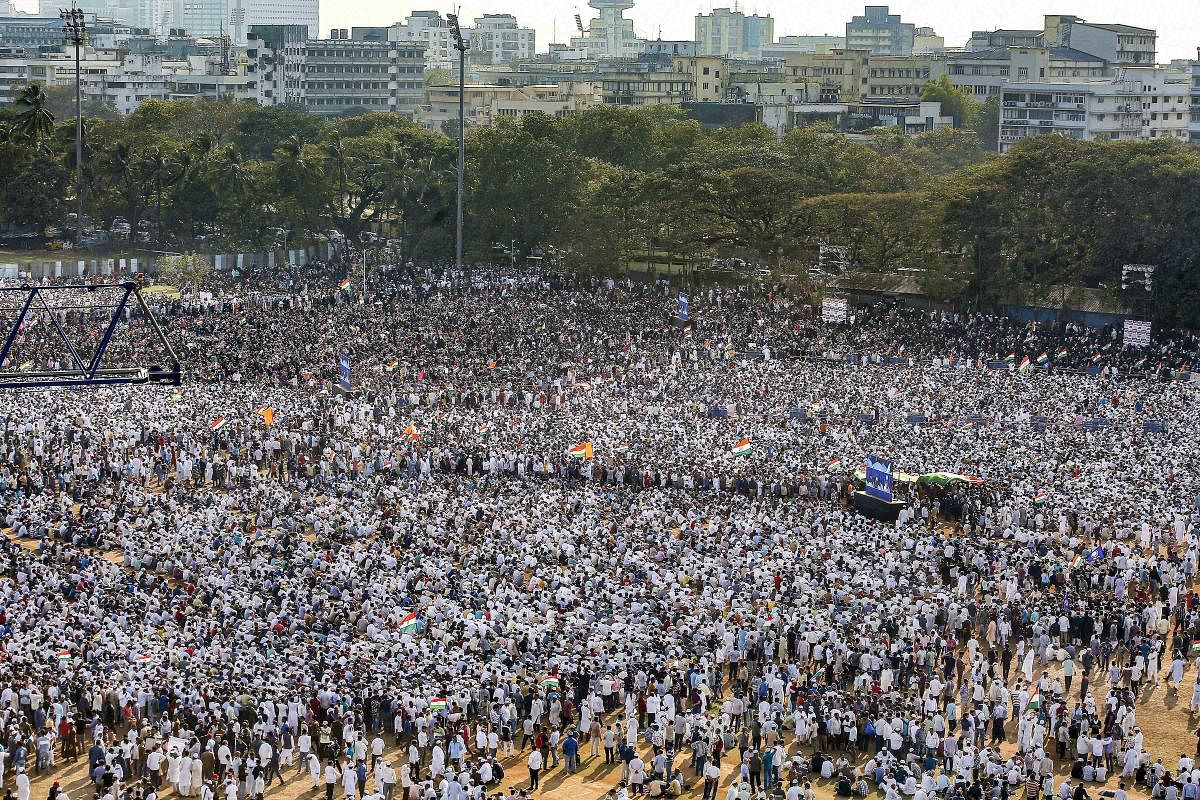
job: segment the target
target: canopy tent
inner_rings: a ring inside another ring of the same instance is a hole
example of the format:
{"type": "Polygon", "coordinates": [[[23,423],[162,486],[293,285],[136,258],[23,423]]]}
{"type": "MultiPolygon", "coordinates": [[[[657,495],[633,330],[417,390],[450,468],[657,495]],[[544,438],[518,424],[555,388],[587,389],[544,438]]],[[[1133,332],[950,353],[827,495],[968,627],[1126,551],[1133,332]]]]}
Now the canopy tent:
{"type": "MultiPolygon", "coordinates": [[[[893,481],[901,483],[932,484],[937,486],[944,487],[954,482],[959,481],[975,485],[982,485],[984,480],[976,476],[939,472],[918,475],[903,473],[897,473],[893,474],[893,481]]],[[[860,468],[854,472],[855,479],[859,481],[865,481],[866,475],[865,468],[860,468]]]]}

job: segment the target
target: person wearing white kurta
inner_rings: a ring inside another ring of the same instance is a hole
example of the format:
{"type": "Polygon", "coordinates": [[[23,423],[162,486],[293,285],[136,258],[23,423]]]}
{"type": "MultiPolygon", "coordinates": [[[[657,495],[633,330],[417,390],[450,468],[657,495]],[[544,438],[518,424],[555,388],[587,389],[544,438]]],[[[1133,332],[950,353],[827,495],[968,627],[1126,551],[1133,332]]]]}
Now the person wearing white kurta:
{"type": "Polygon", "coordinates": [[[168,765],[167,776],[167,782],[177,791],[179,791],[180,772],[180,763],[181,757],[177,751],[173,750],[167,756],[168,765]]]}
{"type": "Polygon", "coordinates": [[[321,766],[320,761],[315,753],[309,753],[307,760],[307,764],[313,784],[315,789],[319,788],[321,783],[321,766]]]}
{"type": "Polygon", "coordinates": [[[192,773],[191,766],[192,760],[190,756],[185,755],[179,758],[177,767],[178,771],[178,782],[177,786],[179,794],[186,797],[191,795],[192,785],[192,773]]]}

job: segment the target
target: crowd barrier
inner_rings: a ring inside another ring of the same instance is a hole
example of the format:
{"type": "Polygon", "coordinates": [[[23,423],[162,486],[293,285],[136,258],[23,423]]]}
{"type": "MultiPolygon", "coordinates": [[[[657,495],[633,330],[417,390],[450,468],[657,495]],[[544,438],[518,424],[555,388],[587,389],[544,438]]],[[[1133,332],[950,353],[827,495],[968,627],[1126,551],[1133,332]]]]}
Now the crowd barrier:
{"type": "MultiPolygon", "coordinates": [[[[0,279],[40,281],[62,279],[94,278],[101,279],[134,275],[141,273],[151,276],[157,275],[156,258],[166,254],[144,251],[137,256],[102,258],[81,258],[74,254],[65,254],[59,258],[0,263],[0,279]]],[[[287,263],[304,266],[317,261],[329,261],[334,253],[330,244],[319,244],[303,248],[248,253],[198,254],[220,272],[233,273],[265,266],[270,268],[287,263]]]]}

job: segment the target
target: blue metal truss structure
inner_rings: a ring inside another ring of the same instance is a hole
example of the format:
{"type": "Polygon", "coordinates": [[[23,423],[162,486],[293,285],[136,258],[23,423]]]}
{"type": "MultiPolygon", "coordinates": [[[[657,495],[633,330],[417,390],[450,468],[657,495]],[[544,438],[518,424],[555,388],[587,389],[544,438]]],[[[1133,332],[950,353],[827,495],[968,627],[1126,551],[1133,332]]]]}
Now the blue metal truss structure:
{"type": "Polygon", "coordinates": [[[119,284],[105,284],[70,286],[57,285],[9,287],[0,287],[0,308],[17,310],[17,316],[12,319],[0,353],[0,389],[79,388],[119,385],[155,385],[177,386],[181,384],[180,361],[146,303],[136,283],[130,281],[119,284]],[[164,364],[103,367],[104,357],[116,331],[128,314],[139,310],[164,354],[164,364]],[[45,320],[49,323],[39,327],[39,334],[61,345],[69,368],[51,371],[15,370],[4,367],[25,326],[34,319],[45,320]],[[89,355],[74,344],[58,316],[59,312],[85,312],[94,316],[107,309],[107,321],[93,351],[89,355]],[[117,302],[101,306],[87,303],[87,294],[100,291],[116,292],[117,302]],[[79,304],[64,304],[52,295],[77,293],[81,296],[79,304]]]}

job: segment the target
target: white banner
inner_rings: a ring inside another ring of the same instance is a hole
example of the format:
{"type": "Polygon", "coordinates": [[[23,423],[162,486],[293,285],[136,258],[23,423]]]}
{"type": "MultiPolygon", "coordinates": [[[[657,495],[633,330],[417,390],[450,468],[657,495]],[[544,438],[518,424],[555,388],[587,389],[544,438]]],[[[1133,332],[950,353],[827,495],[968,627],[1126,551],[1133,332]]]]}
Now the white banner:
{"type": "Polygon", "coordinates": [[[825,297],[822,303],[822,319],[826,322],[836,322],[841,323],[847,321],[849,316],[848,311],[848,304],[846,299],[838,298],[831,298],[825,297]]]}
{"type": "Polygon", "coordinates": [[[1124,323],[1123,336],[1124,345],[1142,348],[1149,345],[1151,336],[1151,322],[1147,321],[1131,320],[1126,319],[1124,323]]]}

